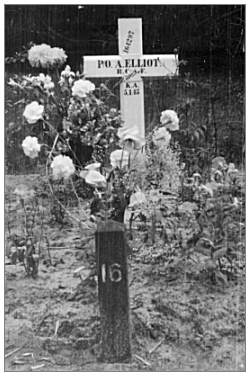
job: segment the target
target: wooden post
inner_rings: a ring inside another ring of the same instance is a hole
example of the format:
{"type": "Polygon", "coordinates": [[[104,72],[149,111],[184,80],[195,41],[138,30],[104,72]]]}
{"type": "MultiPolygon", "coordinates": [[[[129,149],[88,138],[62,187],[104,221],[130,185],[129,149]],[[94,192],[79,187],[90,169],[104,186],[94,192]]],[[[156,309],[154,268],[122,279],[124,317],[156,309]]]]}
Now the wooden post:
{"type": "Polygon", "coordinates": [[[130,335],[129,312],[128,277],[127,276],[127,258],[125,242],[125,232],[124,225],[114,221],[110,220],[103,223],[98,224],[95,236],[96,242],[97,271],[98,273],[98,289],[101,324],[101,361],[106,362],[128,362],[131,358],[131,342],[130,335]]]}

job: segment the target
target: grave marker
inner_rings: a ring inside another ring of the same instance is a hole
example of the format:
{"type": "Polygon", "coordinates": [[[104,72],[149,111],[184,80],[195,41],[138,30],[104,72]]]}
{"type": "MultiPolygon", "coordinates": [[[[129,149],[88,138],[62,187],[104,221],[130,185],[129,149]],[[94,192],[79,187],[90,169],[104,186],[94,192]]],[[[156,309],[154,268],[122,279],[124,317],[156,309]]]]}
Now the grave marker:
{"type": "Polygon", "coordinates": [[[96,244],[97,269],[98,277],[98,291],[100,311],[101,331],[101,360],[105,362],[121,362],[130,361],[131,357],[129,313],[128,281],[127,276],[127,256],[126,251],[124,225],[114,221],[110,220],[98,224],[95,236],[96,244]]]}
{"type": "Polygon", "coordinates": [[[86,78],[116,77],[122,79],[120,86],[120,103],[122,119],[124,122],[124,127],[131,129],[132,132],[137,131],[142,141],[145,142],[144,105],[144,87],[142,77],[150,77],[173,76],[178,73],[178,63],[176,55],[143,55],[142,42],[142,20],[130,18],[128,19],[118,19],[119,49],[119,56],[87,56],[83,58],[84,73],[86,78]]]}

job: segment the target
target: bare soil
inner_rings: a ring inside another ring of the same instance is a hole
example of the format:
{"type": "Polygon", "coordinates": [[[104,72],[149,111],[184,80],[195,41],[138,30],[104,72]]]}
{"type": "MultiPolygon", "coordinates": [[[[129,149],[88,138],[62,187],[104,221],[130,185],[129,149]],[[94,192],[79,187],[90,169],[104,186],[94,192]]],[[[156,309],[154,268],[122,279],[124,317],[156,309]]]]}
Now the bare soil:
{"type": "MultiPolygon", "coordinates": [[[[153,265],[141,257],[142,250],[134,240],[133,249],[129,255],[129,286],[131,317],[132,347],[132,359],[130,363],[108,364],[99,362],[100,346],[100,331],[97,284],[93,266],[95,262],[94,238],[88,239],[84,233],[70,223],[62,225],[49,221],[46,225],[46,234],[49,239],[52,264],[48,263],[46,255],[40,260],[38,278],[27,277],[22,263],[12,264],[6,256],[5,267],[5,371],[158,371],[245,371],[245,277],[223,284],[215,284],[184,279],[175,274],[160,273],[161,265],[153,265]],[[86,268],[78,275],[73,272],[82,265],[86,268]]],[[[21,207],[16,204],[14,190],[18,184],[27,184],[31,187],[38,182],[36,176],[5,176],[5,200],[16,209],[6,213],[5,222],[11,218],[11,231],[21,231],[21,207]]]]}

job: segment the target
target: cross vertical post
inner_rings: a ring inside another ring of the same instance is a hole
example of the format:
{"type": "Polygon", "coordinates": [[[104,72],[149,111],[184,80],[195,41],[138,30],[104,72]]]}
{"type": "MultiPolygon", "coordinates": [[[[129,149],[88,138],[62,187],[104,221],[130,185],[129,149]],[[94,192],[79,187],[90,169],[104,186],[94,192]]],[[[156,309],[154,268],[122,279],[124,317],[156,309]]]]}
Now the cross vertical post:
{"type": "MultiPolygon", "coordinates": [[[[121,116],[124,121],[124,127],[131,129],[136,128],[141,139],[145,140],[144,111],[144,87],[142,79],[140,75],[135,71],[123,78],[120,86],[121,116]]],[[[133,58],[135,61],[139,59],[143,52],[142,49],[142,19],[119,19],[118,22],[119,48],[119,54],[122,60],[122,64],[124,67],[131,65],[127,58],[133,58]]]]}

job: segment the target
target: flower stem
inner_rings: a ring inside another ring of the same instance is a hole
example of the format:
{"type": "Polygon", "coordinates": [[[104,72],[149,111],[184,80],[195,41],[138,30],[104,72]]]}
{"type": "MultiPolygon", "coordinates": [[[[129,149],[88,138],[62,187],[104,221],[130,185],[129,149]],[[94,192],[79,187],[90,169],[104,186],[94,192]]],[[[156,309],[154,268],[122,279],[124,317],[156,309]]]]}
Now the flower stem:
{"type": "Polygon", "coordinates": [[[46,168],[45,166],[46,172],[46,174],[48,185],[52,195],[56,201],[60,206],[70,217],[76,221],[76,222],[81,223],[81,220],[80,220],[71,214],[66,208],[60,201],[56,196],[53,190],[53,188],[50,182],[49,177],[48,166],[52,156],[54,150],[59,137],[59,133],[57,133],[53,145],[46,162],[46,168]]]}
{"type": "Polygon", "coordinates": [[[82,209],[80,199],[77,193],[72,179],[70,179],[73,191],[77,199],[79,206],[79,208],[81,212],[81,215],[82,213],[87,221],[88,219],[83,210],[82,209]]]}

